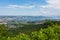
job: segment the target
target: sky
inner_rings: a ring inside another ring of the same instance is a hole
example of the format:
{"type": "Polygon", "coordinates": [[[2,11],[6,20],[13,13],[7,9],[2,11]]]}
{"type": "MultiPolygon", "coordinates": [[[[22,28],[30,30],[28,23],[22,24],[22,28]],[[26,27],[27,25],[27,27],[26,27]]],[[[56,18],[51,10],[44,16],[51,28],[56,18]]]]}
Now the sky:
{"type": "Polygon", "coordinates": [[[60,16],[60,0],[0,0],[0,17],[2,15],[15,16],[60,16]]]}

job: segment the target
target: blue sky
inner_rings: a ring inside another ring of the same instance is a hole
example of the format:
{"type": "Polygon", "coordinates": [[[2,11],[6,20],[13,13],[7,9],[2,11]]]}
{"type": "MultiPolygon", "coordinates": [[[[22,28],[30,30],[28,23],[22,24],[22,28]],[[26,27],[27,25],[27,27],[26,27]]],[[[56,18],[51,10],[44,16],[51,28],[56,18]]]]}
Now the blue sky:
{"type": "Polygon", "coordinates": [[[20,16],[20,15],[23,16],[60,16],[60,8],[59,4],[60,6],[60,1],[58,0],[0,0],[0,15],[7,15],[20,16]]]}

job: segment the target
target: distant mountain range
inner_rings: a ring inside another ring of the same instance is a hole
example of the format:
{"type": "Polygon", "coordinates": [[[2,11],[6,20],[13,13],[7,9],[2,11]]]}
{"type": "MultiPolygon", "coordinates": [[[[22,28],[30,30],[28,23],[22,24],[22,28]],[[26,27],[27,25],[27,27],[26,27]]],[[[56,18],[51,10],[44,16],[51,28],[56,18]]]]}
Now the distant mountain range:
{"type": "Polygon", "coordinates": [[[0,16],[0,20],[1,19],[7,20],[5,19],[10,20],[21,21],[42,21],[46,19],[55,20],[60,20],[60,16],[49,16],[51,17],[45,16],[0,16]]]}

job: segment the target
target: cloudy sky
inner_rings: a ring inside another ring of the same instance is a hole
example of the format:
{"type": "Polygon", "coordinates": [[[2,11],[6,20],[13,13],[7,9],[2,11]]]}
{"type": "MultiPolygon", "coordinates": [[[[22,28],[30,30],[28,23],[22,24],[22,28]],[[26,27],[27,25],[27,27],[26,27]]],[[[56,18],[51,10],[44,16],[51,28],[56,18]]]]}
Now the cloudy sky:
{"type": "Polygon", "coordinates": [[[0,0],[0,15],[8,15],[21,16],[19,15],[26,16],[60,16],[60,0],[0,0]]]}

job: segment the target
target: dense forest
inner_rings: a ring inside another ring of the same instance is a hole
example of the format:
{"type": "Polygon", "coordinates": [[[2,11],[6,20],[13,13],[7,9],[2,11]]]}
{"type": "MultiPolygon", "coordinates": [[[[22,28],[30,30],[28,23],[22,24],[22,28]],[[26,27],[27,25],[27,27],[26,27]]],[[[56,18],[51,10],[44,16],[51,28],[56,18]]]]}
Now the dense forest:
{"type": "Polygon", "coordinates": [[[42,24],[34,24],[36,25],[29,23],[31,24],[19,24],[19,27],[15,28],[9,28],[5,26],[7,25],[1,24],[0,25],[0,40],[60,40],[60,21],[54,21],[46,20],[46,22],[42,24]],[[24,27],[21,27],[22,26],[24,27]]]}

